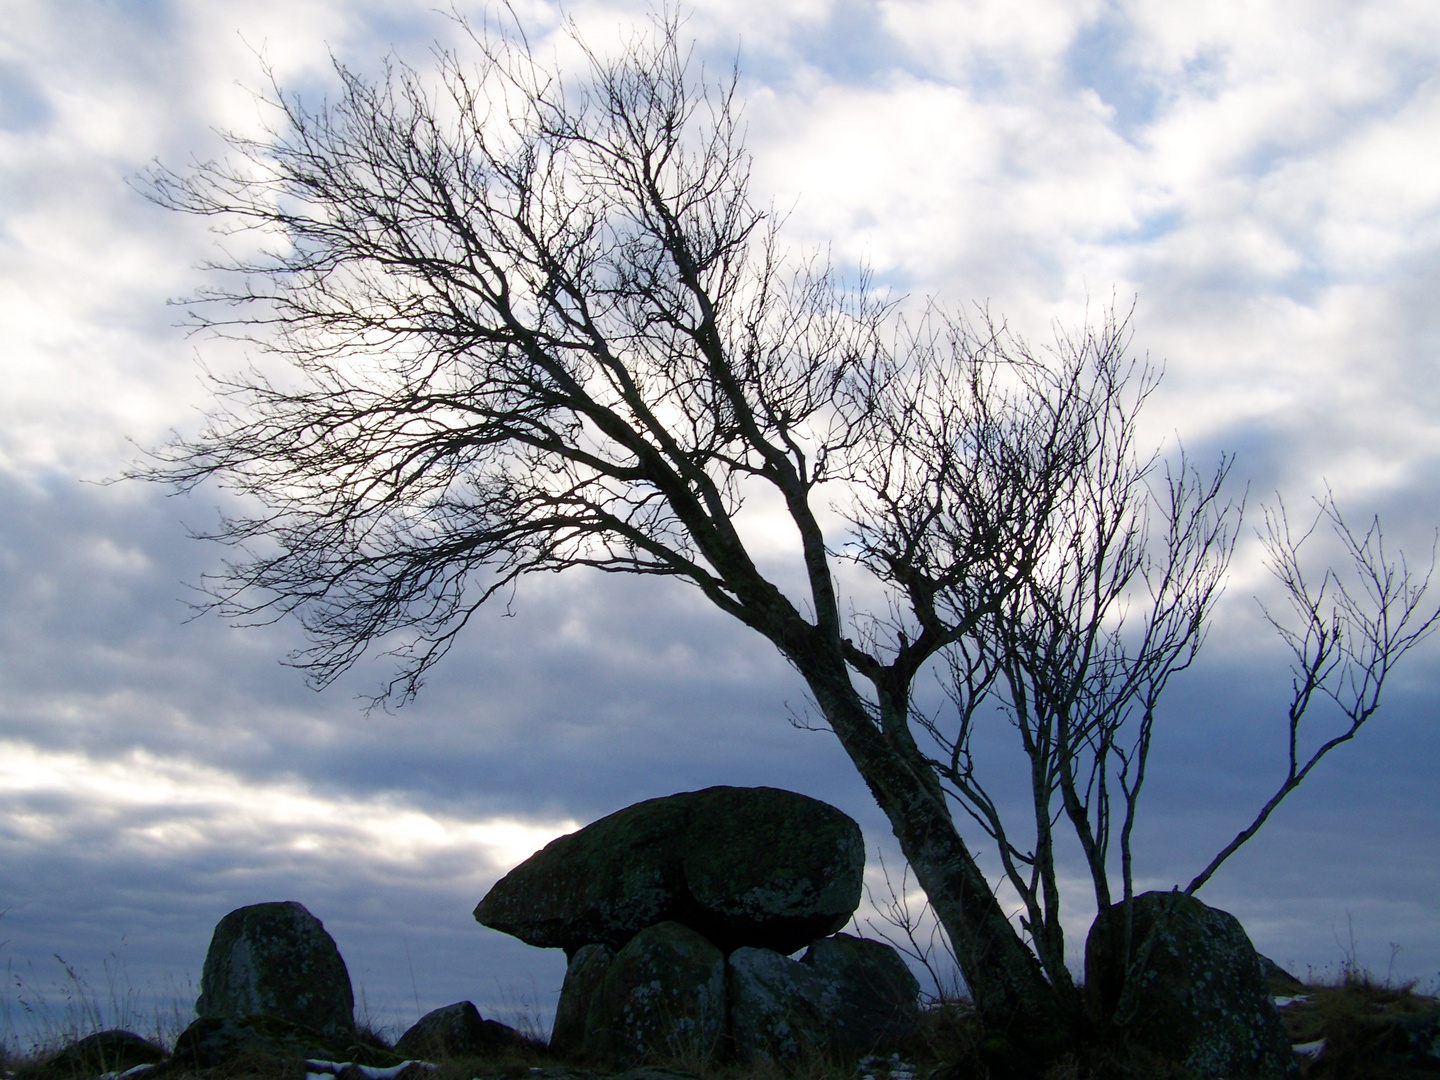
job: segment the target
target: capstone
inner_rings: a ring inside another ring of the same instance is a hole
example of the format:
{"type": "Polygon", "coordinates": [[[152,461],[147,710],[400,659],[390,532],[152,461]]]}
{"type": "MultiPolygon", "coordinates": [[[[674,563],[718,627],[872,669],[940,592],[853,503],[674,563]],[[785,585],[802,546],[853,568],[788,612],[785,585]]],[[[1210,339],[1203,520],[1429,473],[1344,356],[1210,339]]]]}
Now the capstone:
{"type": "Polygon", "coordinates": [[[745,944],[790,953],[843,927],[859,904],[864,864],[863,839],[855,822],[834,807],[801,794],[770,788],[714,787],[634,804],[551,843],[500,880],[474,909],[477,921],[540,947],[561,947],[571,957],[584,945],[600,942],[618,950],[643,929],[665,921],[683,922],[727,953],[745,944]]]}

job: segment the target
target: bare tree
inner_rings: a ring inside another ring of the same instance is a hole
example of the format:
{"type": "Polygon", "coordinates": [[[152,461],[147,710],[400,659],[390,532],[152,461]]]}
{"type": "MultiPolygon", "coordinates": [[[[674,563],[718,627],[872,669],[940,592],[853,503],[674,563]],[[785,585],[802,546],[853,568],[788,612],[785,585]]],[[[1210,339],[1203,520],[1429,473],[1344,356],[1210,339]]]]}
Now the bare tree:
{"type": "MultiPolygon", "coordinates": [[[[241,620],[294,615],[312,644],[292,659],[323,687],[379,641],[393,646],[397,673],[382,695],[407,700],[479,608],[529,573],[577,568],[678,578],[772,642],[805,679],[818,709],[875,796],[936,912],[985,1021],[1045,1055],[1073,1046],[1086,1021],[1064,960],[1054,834],[1067,826],[1082,847],[1099,903],[1111,903],[1110,860],[1118,836],[1124,898],[1131,895],[1130,836],[1162,691],[1194,657],[1228,564],[1240,510],[1221,495],[1229,461],[1206,473],[1137,446],[1136,419],[1158,375],[1128,357],[1128,319],[1113,316],[1038,351],[983,313],[971,322],[936,309],[908,324],[861,286],[847,290],[820,260],[787,270],[771,214],[751,203],[733,79],[709,84],[679,47],[675,20],[662,18],[611,62],[591,53],[589,79],[572,86],[537,61],[521,35],[475,34],[478,67],[444,53],[434,83],[402,65],[372,83],[342,68],[340,99],[315,111],[274,87],[275,124],[266,138],[232,138],[235,160],[152,177],[158,201],[253,235],[260,254],[224,264],[221,284],[192,303],[198,326],[248,339],[289,366],[281,379],[254,370],[213,380],[219,403],[198,435],[174,442],[144,474],[186,488],[214,478],[261,507],[210,534],[237,552],[209,585],[218,611],[241,620]],[[1022,838],[1006,820],[973,755],[974,733],[1006,716],[1030,765],[1034,818],[1022,838]],[[744,500],[763,489],[780,497],[798,541],[798,596],[749,551],[735,523],[744,500]],[[957,806],[989,836],[1024,906],[1020,932],[1012,925],[951,814],[957,806]],[[931,715],[914,708],[916,678],[947,673],[953,707],[931,715]],[[847,615],[840,582],[861,576],[885,595],[879,608],[847,615]]],[[[1288,638],[1302,662],[1292,733],[1311,698],[1339,680],[1355,694],[1354,727],[1370,716],[1392,663],[1432,627],[1420,584],[1387,568],[1375,531],[1351,546],[1378,593],[1309,592],[1281,518],[1271,548],[1306,628],[1288,638]]],[[[1293,757],[1290,777],[1255,826],[1312,767],[1293,757]]]]}

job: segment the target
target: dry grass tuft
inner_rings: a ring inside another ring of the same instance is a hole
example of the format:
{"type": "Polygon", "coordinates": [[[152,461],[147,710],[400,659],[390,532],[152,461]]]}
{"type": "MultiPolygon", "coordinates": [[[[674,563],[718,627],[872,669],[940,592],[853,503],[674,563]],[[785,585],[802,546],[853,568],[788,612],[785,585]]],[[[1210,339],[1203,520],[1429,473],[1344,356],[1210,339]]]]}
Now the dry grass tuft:
{"type": "Polygon", "coordinates": [[[1440,1060],[1426,1066],[1415,1061],[1406,1028],[1440,1031],[1440,1000],[1416,992],[1415,983],[1392,985],[1374,979],[1368,972],[1347,971],[1335,984],[1307,985],[1302,993],[1310,998],[1281,1010],[1292,1044],[1325,1042],[1324,1051],[1302,1066],[1306,1080],[1433,1080],[1440,1071],[1440,1060]]]}

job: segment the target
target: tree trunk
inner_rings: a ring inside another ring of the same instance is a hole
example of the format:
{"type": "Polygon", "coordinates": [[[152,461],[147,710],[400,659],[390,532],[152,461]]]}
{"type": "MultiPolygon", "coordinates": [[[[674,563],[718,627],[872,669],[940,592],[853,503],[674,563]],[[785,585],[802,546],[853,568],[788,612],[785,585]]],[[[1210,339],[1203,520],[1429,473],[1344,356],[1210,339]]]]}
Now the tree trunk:
{"type": "Polygon", "coordinates": [[[868,715],[847,676],[843,683],[823,675],[813,678],[802,668],[821,708],[881,809],[885,812],[904,855],[915,872],[951,942],[974,1003],[989,1030],[996,1031],[1041,1060],[1050,1060],[1075,1047],[1083,1019],[1067,1012],[1037,960],[1018,935],[956,829],[941,790],[927,763],[884,738],[868,715]]]}

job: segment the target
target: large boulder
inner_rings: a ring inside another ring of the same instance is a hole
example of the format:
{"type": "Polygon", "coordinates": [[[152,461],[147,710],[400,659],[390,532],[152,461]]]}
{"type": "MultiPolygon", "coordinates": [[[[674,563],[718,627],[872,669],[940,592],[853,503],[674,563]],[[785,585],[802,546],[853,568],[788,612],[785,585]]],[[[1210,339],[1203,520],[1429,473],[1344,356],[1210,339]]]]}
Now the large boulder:
{"type": "Polygon", "coordinates": [[[540,947],[561,947],[572,957],[581,946],[600,942],[619,950],[639,931],[662,921],[683,922],[727,953],[744,944],[789,953],[844,926],[860,902],[864,861],[863,841],[857,823],[832,806],[800,794],[771,788],[716,787],[640,802],[552,842],[498,882],[474,910],[477,921],[540,947]]]}
{"type": "Polygon", "coordinates": [[[799,962],[769,950],[742,947],[731,954],[727,964],[730,1033],[737,1057],[751,1063],[767,1060],[781,1065],[812,1053],[862,1054],[893,1046],[911,1033],[918,1018],[919,984],[895,949],[883,943],[840,934],[815,942],[799,962]]]}
{"type": "Polygon", "coordinates": [[[197,1017],[238,1019],[257,1015],[278,1018],[316,1031],[343,1044],[353,1036],[353,992],[344,960],[321,922],[299,903],[290,901],[252,905],[230,912],[217,925],[202,968],[201,992],[195,1006],[197,1017]]]}
{"type": "Polygon", "coordinates": [[[580,947],[569,960],[557,1006],[549,1046],[554,1053],[564,1056],[572,1056],[582,1052],[589,1009],[595,993],[601,985],[614,957],[614,951],[604,944],[597,943],[580,947]]]}
{"type": "Polygon", "coordinates": [[[1199,1077],[1260,1078],[1271,1080],[1298,1075],[1294,1057],[1258,955],[1237,919],[1184,894],[1152,892],[1133,898],[1131,982],[1126,984],[1124,904],[1114,905],[1099,914],[1086,942],[1086,989],[1095,1007],[1121,1039],[1177,1063],[1199,1077]]]}
{"type": "Polygon", "coordinates": [[[698,1072],[719,1050],[725,1027],[725,958],[718,948],[688,927],[668,921],[648,927],[630,939],[609,964],[600,983],[590,998],[583,1048],[586,1057],[624,1065],[683,1063],[698,1072]]]}
{"type": "Polygon", "coordinates": [[[397,1040],[394,1049],[397,1054],[407,1058],[435,1061],[444,1058],[468,1058],[493,1056],[523,1044],[524,1040],[515,1030],[494,1020],[483,1019],[472,1002],[463,1001],[433,1010],[422,1017],[397,1040]]]}

